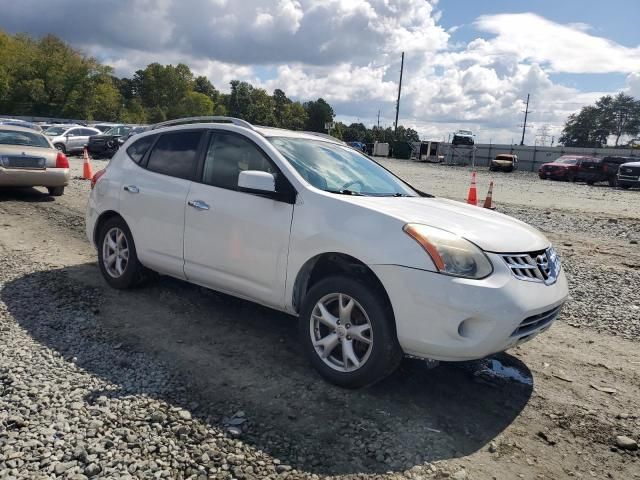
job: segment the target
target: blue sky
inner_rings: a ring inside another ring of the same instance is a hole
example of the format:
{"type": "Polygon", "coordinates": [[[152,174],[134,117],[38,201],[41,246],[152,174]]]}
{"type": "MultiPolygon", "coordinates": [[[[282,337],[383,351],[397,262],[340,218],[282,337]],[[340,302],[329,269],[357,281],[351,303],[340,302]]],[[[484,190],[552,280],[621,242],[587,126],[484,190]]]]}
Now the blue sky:
{"type": "Polygon", "coordinates": [[[128,76],[152,62],[188,64],[196,74],[207,76],[220,91],[228,91],[231,79],[245,80],[269,92],[279,87],[292,99],[304,101],[321,97],[332,104],[338,120],[373,125],[380,109],[382,125],[391,126],[393,122],[401,51],[407,52],[399,123],[416,129],[424,139],[440,139],[459,128],[473,129],[478,141],[506,142],[519,135],[525,97],[531,93],[532,112],[526,142],[533,145],[538,131],[547,127],[557,138],[567,117],[602,96],[622,91],[640,98],[640,0],[279,0],[130,0],[124,10],[120,0],[56,0],[56,6],[42,15],[42,0],[22,0],[3,3],[0,28],[11,33],[24,32],[36,36],[54,33],[82,51],[112,66],[117,76],[128,76]]]}

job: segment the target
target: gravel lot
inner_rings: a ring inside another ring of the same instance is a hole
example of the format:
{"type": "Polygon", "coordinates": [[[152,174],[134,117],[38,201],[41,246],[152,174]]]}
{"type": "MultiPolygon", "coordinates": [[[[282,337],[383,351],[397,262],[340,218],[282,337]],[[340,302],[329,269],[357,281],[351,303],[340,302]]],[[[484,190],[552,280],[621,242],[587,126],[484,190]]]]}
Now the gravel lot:
{"type": "MultiPolygon", "coordinates": [[[[456,479],[571,478],[640,478],[640,455],[633,446],[640,438],[640,309],[639,192],[541,181],[527,171],[496,176],[494,199],[500,211],[523,219],[544,230],[558,247],[571,284],[571,300],[550,332],[516,349],[483,362],[444,365],[429,371],[420,361],[406,360],[395,375],[375,387],[355,392],[337,389],[320,380],[302,358],[297,345],[295,321],[284,314],[162,276],[143,289],[121,292],[106,287],[95,264],[95,253],[84,238],[84,210],[88,182],[74,180],[63,197],[51,200],[36,189],[0,191],[0,478],[248,478],[452,478],[456,479]]],[[[428,192],[459,199],[467,194],[469,169],[384,160],[384,164],[428,192]]],[[[489,176],[481,171],[478,184],[483,197],[489,176]]],[[[77,175],[81,161],[71,159],[77,175]]]]}

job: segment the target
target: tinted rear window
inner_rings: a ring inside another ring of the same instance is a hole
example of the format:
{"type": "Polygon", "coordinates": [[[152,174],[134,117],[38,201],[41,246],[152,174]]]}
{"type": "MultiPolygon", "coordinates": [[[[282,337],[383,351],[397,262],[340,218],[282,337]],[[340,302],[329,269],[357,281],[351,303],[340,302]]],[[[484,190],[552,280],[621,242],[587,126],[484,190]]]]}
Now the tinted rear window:
{"type": "Polygon", "coordinates": [[[155,135],[151,135],[139,139],[127,148],[127,153],[130,158],[135,162],[139,164],[151,145],[152,145],[156,137],[155,135]]]}
{"type": "Polygon", "coordinates": [[[186,179],[191,178],[195,169],[196,155],[202,132],[200,131],[187,131],[183,132],[168,133],[160,136],[151,153],[148,160],[147,169],[162,174],[186,179]]]}

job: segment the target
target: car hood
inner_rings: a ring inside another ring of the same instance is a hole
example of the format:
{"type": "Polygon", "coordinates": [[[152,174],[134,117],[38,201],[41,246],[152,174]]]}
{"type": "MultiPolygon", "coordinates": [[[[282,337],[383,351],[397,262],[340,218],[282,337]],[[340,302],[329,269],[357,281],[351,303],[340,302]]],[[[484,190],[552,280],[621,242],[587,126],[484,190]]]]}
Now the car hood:
{"type": "Polygon", "coordinates": [[[415,197],[376,197],[354,196],[344,198],[349,202],[360,205],[371,210],[394,217],[405,223],[417,223],[436,227],[456,234],[472,242],[487,252],[506,253],[516,253],[537,251],[545,249],[551,244],[544,235],[533,227],[512,217],[490,210],[443,198],[415,197]]]}

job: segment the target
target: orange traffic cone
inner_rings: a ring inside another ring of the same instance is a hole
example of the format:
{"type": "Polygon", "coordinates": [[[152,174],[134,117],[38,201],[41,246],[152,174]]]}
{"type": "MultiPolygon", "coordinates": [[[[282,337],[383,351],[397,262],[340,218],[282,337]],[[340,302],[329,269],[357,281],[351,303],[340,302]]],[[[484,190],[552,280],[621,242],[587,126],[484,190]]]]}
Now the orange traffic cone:
{"type": "Polygon", "coordinates": [[[470,204],[477,206],[477,198],[476,177],[476,173],[474,170],[472,173],[472,178],[470,187],[468,192],[467,203],[470,204]]]}
{"type": "Polygon", "coordinates": [[[484,202],[483,208],[491,209],[495,209],[495,208],[492,203],[493,180],[491,180],[490,183],[488,193],[486,198],[484,202]]]}
{"type": "Polygon", "coordinates": [[[91,180],[93,177],[93,172],[92,167],[86,146],[84,149],[83,177],[86,180],[91,180]]]}

